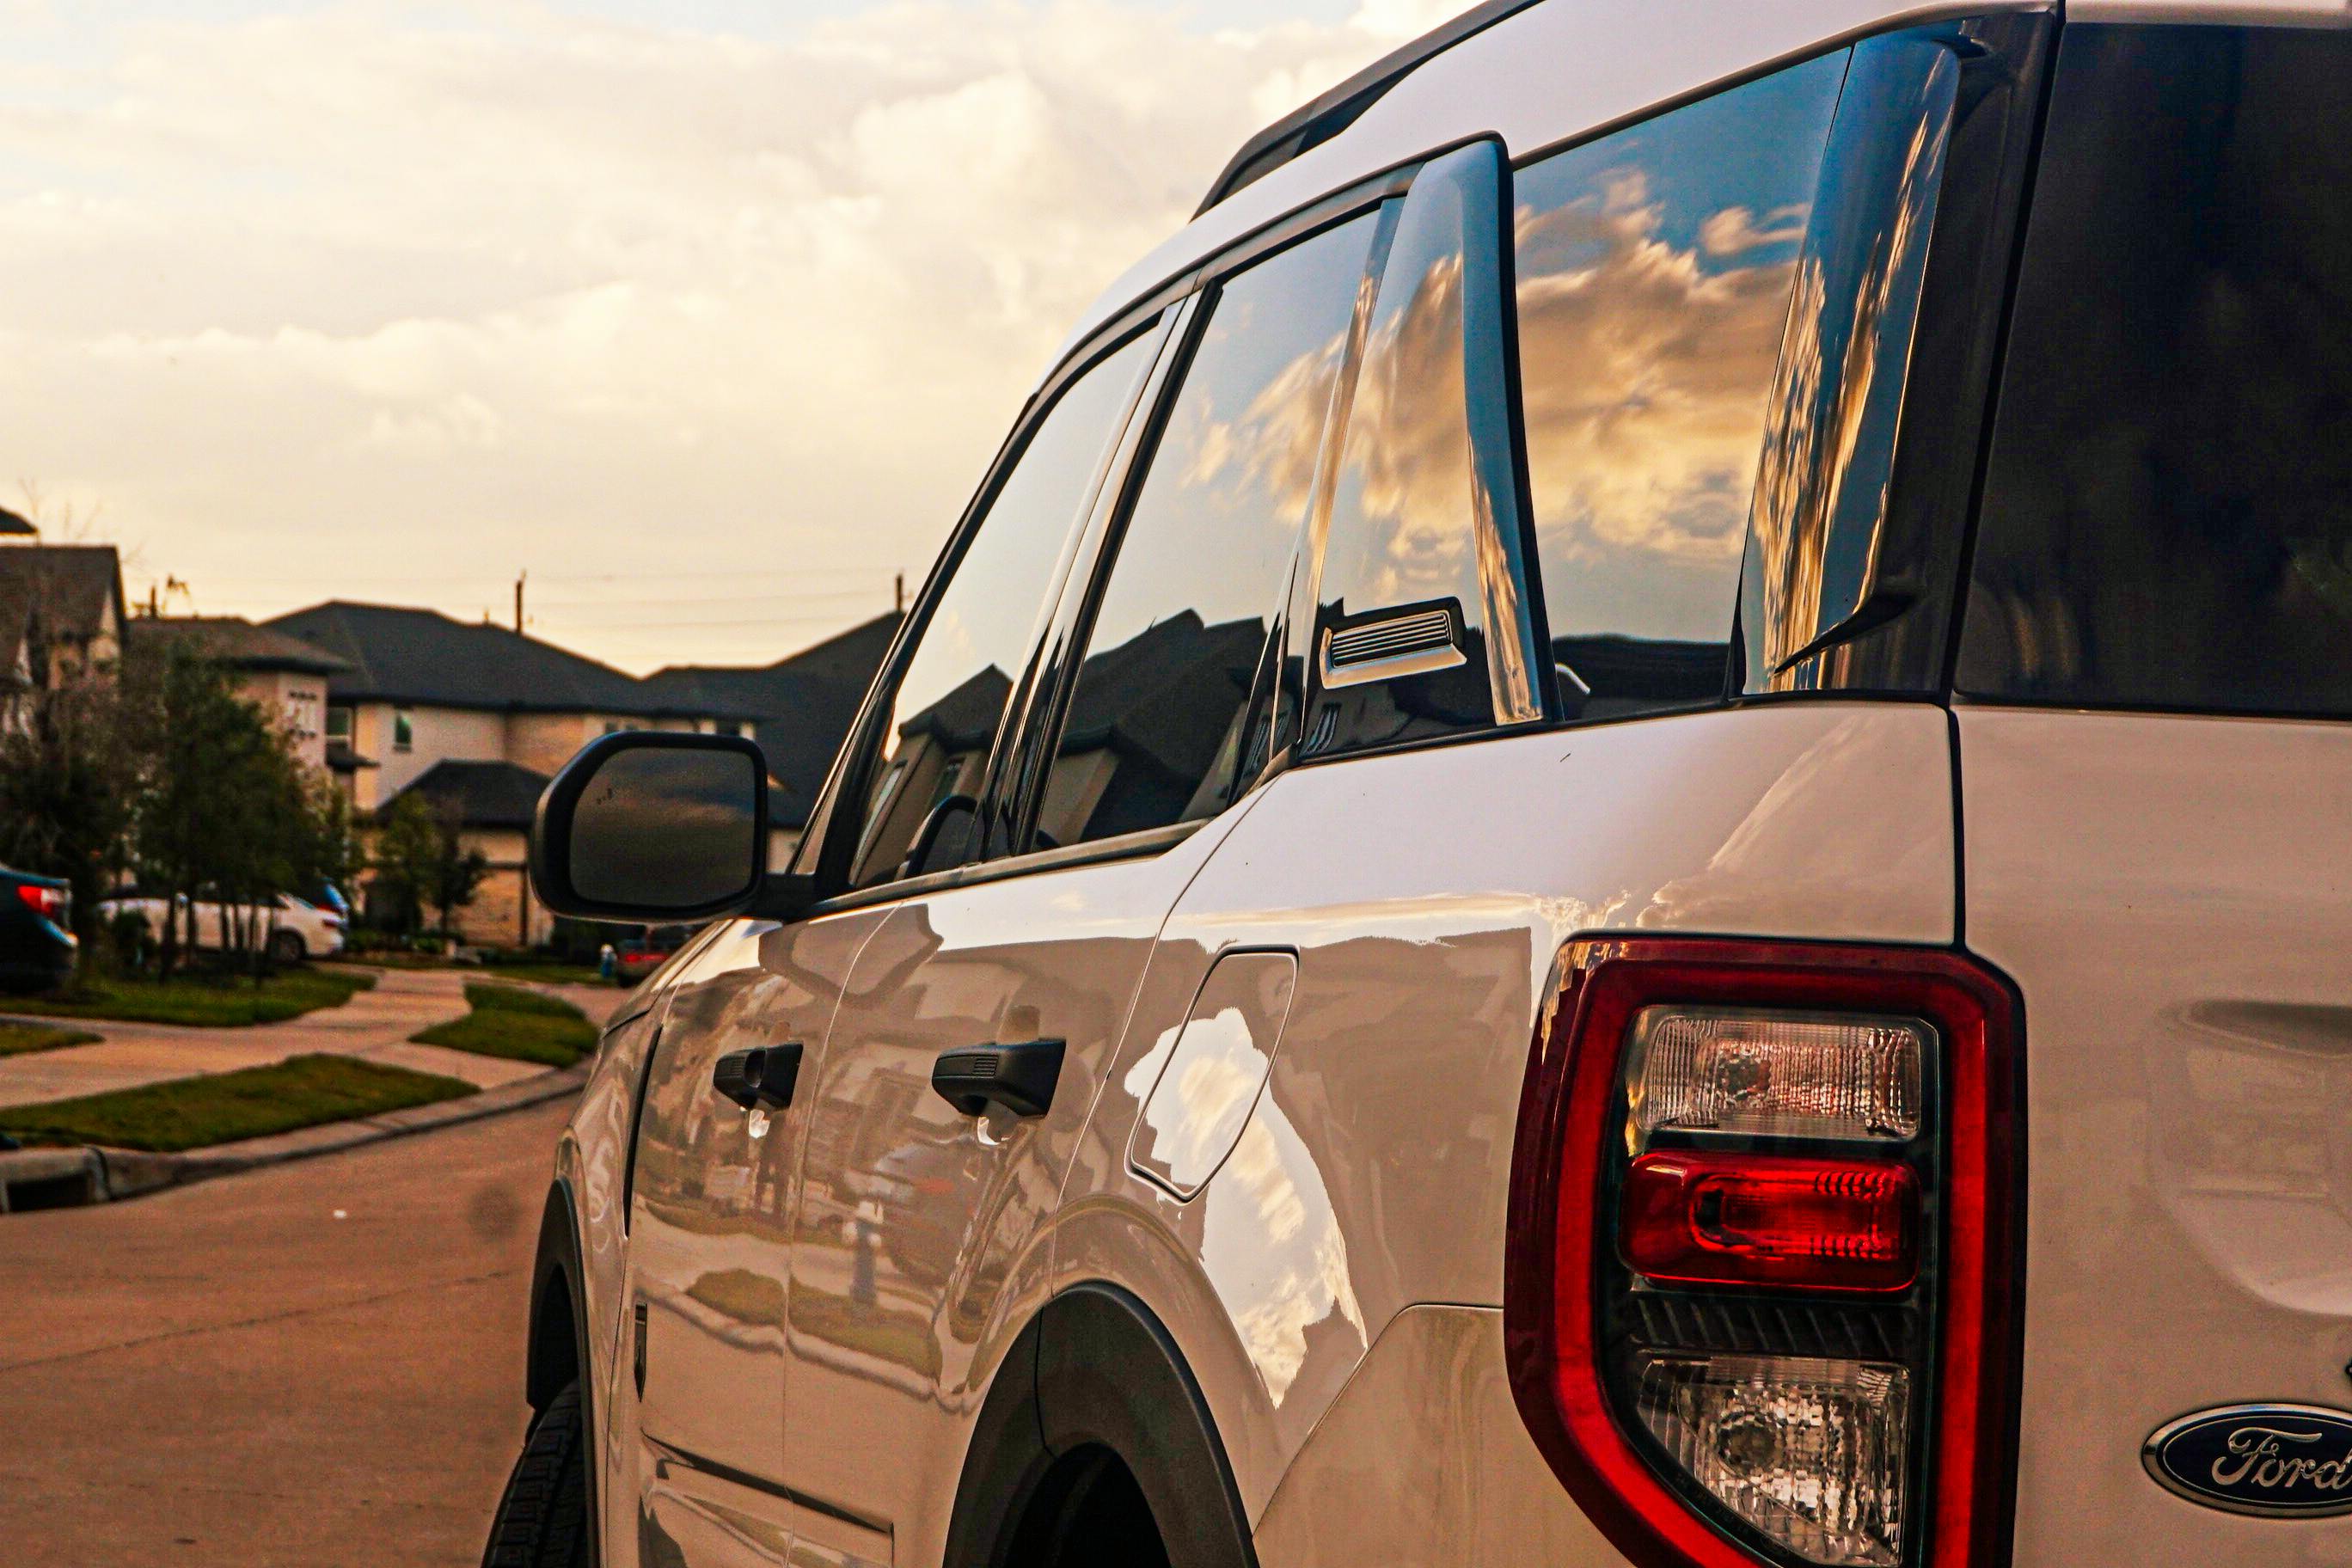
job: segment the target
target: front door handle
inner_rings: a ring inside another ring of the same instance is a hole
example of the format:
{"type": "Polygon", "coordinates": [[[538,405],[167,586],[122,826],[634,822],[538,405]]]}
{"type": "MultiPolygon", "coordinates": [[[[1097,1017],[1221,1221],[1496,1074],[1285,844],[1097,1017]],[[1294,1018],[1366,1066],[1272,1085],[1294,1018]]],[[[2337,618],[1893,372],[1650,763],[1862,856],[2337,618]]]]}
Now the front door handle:
{"type": "Polygon", "coordinates": [[[958,1048],[942,1053],[935,1062],[930,1079],[935,1091],[964,1115],[979,1117],[993,1103],[1023,1118],[1043,1115],[1050,1107],[1065,1051],[1062,1039],[1040,1039],[1019,1044],[958,1048]]]}
{"type": "Polygon", "coordinates": [[[720,1057],[713,1069],[713,1085],[718,1093],[746,1110],[787,1108],[792,1102],[803,1048],[797,1041],[769,1047],[737,1050],[720,1057]]]}

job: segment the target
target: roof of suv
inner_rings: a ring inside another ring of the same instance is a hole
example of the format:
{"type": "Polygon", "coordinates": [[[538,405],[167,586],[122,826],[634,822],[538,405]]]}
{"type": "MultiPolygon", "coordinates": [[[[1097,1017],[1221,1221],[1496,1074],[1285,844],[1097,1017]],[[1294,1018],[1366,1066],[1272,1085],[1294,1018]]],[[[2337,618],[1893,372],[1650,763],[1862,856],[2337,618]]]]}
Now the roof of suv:
{"type": "MultiPolygon", "coordinates": [[[[1240,240],[1326,195],[1466,139],[1498,134],[1516,158],[1613,125],[1869,33],[1939,17],[2056,9],[2056,0],[1978,0],[1928,5],[1877,0],[1488,0],[1320,96],[1250,140],[1221,174],[1194,220],[1129,268],[1095,301],[1064,345],[1064,355],[1129,307],[1240,240]]],[[[2067,15],[2079,20],[2345,22],[2352,19],[2351,0],[2068,0],[2067,15]]]]}

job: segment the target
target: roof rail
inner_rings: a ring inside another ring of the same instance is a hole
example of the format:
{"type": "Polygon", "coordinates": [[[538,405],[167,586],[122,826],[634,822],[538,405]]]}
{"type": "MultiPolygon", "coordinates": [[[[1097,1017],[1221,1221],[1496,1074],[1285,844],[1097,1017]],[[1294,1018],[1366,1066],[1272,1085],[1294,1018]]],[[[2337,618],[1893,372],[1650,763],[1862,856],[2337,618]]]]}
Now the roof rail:
{"type": "Polygon", "coordinates": [[[1474,35],[1535,4],[1538,0],[1484,0],[1456,17],[1391,53],[1258,132],[1244,144],[1213,182],[1195,217],[1215,206],[1241,189],[1345,130],[1380,98],[1419,66],[1474,35]]]}

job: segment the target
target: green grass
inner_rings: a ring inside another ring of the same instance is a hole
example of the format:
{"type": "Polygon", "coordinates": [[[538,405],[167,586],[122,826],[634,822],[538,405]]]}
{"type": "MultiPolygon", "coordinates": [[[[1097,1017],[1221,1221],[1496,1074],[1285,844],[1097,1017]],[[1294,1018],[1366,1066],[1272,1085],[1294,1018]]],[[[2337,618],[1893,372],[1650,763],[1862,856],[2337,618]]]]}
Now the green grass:
{"type": "Polygon", "coordinates": [[[559,999],[509,984],[468,984],[464,991],[471,1011],[462,1018],[434,1026],[410,1037],[413,1042],[445,1047],[482,1055],[568,1068],[595,1046],[598,1031],[576,1007],[559,999]]]}
{"type": "Polygon", "coordinates": [[[265,1067],[181,1079],[70,1100],[0,1110],[0,1130],[45,1141],[89,1143],[160,1152],[173,1152],[383,1113],[475,1093],[464,1081],[335,1055],[306,1055],[265,1067]]]}
{"type": "Polygon", "coordinates": [[[279,1021],[346,1003],[353,994],[374,986],[375,975],[360,970],[305,968],[284,971],[257,984],[249,978],[207,973],[190,974],[167,983],[143,979],[95,978],[58,995],[8,999],[5,1009],[11,1014],[205,1026],[236,1026],[279,1021]]]}
{"type": "Polygon", "coordinates": [[[98,1041],[102,1037],[84,1030],[16,1023],[0,1023],[0,1058],[49,1050],[98,1041]]]}

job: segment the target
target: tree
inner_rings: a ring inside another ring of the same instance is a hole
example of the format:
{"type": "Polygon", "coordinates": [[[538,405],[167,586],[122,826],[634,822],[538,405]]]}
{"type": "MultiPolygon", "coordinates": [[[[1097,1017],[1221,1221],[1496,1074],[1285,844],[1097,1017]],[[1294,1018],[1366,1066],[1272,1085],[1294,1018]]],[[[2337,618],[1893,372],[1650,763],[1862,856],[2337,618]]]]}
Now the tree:
{"type": "Polygon", "coordinates": [[[168,979],[184,949],[196,943],[192,902],[199,898],[220,905],[226,949],[258,971],[267,948],[268,911],[280,893],[309,889],[350,863],[349,825],[332,785],[299,763],[282,723],[237,694],[226,671],[177,646],[127,664],[121,695],[128,712],[143,716],[150,743],[131,826],[136,865],[166,911],[159,966],[168,979]]]}
{"type": "Polygon", "coordinates": [[[454,809],[436,809],[434,804],[412,791],[397,796],[387,813],[372,863],[376,874],[370,895],[393,908],[401,930],[413,933],[421,926],[424,909],[432,907],[440,934],[448,935],[453,913],[470,904],[490,868],[485,854],[464,845],[458,816],[454,809]]]}

